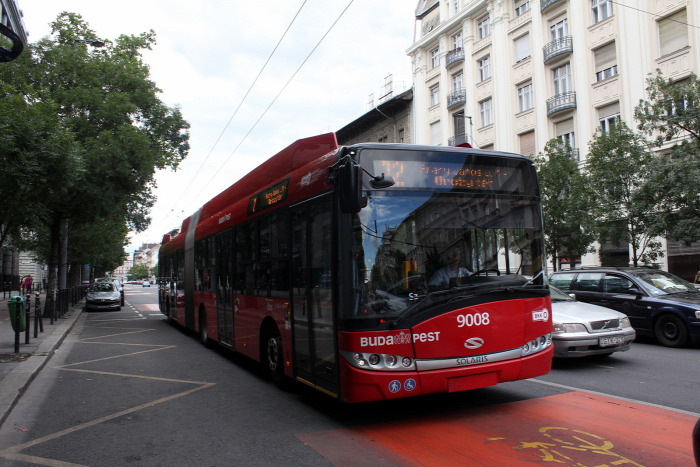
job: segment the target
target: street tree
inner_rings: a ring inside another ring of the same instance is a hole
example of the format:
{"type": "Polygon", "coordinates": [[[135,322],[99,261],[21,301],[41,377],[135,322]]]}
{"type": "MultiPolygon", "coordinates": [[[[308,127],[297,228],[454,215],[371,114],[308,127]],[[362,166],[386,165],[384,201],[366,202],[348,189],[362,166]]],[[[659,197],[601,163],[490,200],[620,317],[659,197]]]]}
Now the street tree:
{"type": "Polygon", "coordinates": [[[540,184],[543,212],[546,249],[551,256],[555,271],[559,269],[561,258],[572,258],[593,251],[592,244],[596,238],[593,230],[594,216],[589,207],[592,203],[586,175],[580,172],[571,147],[557,139],[548,141],[544,151],[535,158],[540,184]]]}
{"type": "Polygon", "coordinates": [[[54,159],[43,158],[41,153],[30,147],[23,152],[26,159],[39,167],[43,173],[42,183],[34,183],[30,185],[37,212],[37,221],[48,230],[51,245],[49,258],[49,284],[52,289],[56,284],[55,270],[59,262],[59,254],[70,225],[76,228],[101,218],[112,218],[116,211],[126,225],[137,232],[145,229],[149,223],[148,212],[154,201],[155,172],[159,169],[176,168],[189,150],[188,124],[177,107],[168,107],[159,98],[160,89],[149,78],[149,67],[143,62],[142,53],[156,44],[153,31],[135,36],[121,35],[116,40],[97,43],[98,36],[78,14],[63,12],[52,24],[52,35],[29,47],[19,59],[0,68],[0,81],[13,86],[26,102],[50,108],[57,127],[55,139],[66,131],[74,144],[54,145],[53,150],[54,159]]]}
{"type": "Polygon", "coordinates": [[[649,184],[649,173],[655,158],[641,134],[635,133],[623,122],[619,122],[606,131],[599,130],[590,144],[587,168],[590,178],[590,187],[596,199],[592,206],[595,210],[598,224],[599,242],[603,245],[608,241],[625,243],[631,245],[633,265],[652,264],[663,255],[654,227],[657,221],[653,203],[655,193],[653,186],[649,184]]]}
{"type": "Polygon", "coordinates": [[[665,78],[659,71],[647,80],[647,100],[642,100],[635,110],[635,116],[642,131],[655,138],[655,143],[661,155],[655,162],[654,170],[650,171],[650,182],[654,187],[657,194],[654,207],[658,213],[655,229],[659,235],[666,235],[687,245],[700,239],[700,167],[700,79],[694,74],[680,82],[665,78]]]}

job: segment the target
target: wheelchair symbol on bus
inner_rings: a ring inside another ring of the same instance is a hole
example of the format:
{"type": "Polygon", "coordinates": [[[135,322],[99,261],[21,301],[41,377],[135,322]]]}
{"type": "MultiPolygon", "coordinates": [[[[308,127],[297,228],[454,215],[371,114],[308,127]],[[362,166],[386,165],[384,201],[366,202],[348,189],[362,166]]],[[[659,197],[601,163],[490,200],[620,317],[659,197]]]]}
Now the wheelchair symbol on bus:
{"type": "Polygon", "coordinates": [[[404,382],[404,389],[407,391],[411,391],[415,389],[416,387],[416,382],[414,379],[410,378],[404,382]]]}

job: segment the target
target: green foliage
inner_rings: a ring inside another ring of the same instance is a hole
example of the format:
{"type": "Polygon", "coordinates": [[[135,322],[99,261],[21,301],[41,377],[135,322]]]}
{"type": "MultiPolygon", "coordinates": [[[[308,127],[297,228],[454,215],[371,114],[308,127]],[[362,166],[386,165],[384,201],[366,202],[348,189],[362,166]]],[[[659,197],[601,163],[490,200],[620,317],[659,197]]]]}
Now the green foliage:
{"type": "Polygon", "coordinates": [[[139,264],[141,265],[136,265],[131,268],[130,269],[127,274],[127,280],[134,280],[145,279],[149,277],[149,268],[143,264],[139,264]]]}
{"type": "Polygon", "coordinates": [[[591,246],[596,237],[592,229],[594,217],[589,207],[592,203],[588,179],[580,172],[571,147],[554,138],[547,143],[544,153],[540,153],[535,159],[541,188],[546,247],[548,252],[552,256],[555,271],[561,258],[580,256],[593,250],[591,246]]]}
{"type": "Polygon", "coordinates": [[[655,189],[648,183],[650,171],[656,158],[648,148],[642,136],[635,133],[622,121],[606,132],[598,132],[590,145],[587,167],[591,180],[591,188],[596,200],[594,206],[597,217],[600,243],[624,241],[632,246],[632,262],[635,267],[640,263],[652,264],[662,255],[660,243],[655,238],[654,227],[658,221],[654,208],[655,189]]]}
{"type": "Polygon", "coordinates": [[[45,249],[52,272],[56,264],[61,226],[68,222],[72,242],[71,255],[91,264],[111,265],[122,256],[126,229],[144,230],[149,224],[148,211],[154,202],[155,172],[160,169],[177,167],[189,150],[188,123],[183,119],[180,109],[167,107],[158,96],[160,90],[149,78],[148,66],[144,64],[141,55],[156,43],[153,31],[135,36],[122,35],[114,41],[105,41],[104,47],[94,47],[83,42],[96,40],[98,36],[78,14],[63,12],[52,24],[52,35],[28,47],[19,59],[0,67],[0,171],[3,205],[0,209],[0,221],[16,232],[26,232],[34,242],[46,238],[51,247],[45,249]],[[22,182],[17,192],[15,180],[22,182]]]}
{"type": "Polygon", "coordinates": [[[654,229],[660,235],[665,235],[689,245],[693,242],[700,240],[700,171],[700,81],[695,74],[682,81],[675,82],[662,76],[659,70],[656,75],[649,78],[647,90],[648,100],[640,102],[635,111],[635,117],[640,125],[640,129],[650,136],[655,136],[656,146],[661,149],[664,156],[655,161],[654,170],[650,171],[650,182],[657,195],[654,201],[654,209],[659,213],[654,229]]]}

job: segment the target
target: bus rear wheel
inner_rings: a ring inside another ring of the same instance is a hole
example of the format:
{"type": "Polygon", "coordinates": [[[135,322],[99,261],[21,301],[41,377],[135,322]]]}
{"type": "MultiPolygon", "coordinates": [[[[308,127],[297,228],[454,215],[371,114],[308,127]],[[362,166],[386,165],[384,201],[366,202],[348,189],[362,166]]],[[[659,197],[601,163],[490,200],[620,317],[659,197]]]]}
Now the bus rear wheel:
{"type": "Polygon", "coordinates": [[[210,347],[210,342],[208,338],[208,331],[206,321],[206,315],[204,309],[200,309],[199,316],[199,339],[202,344],[206,347],[210,347]]]}
{"type": "Polygon", "coordinates": [[[265,349],[265,360],[264,358],[266,372],[273,383],[278,386],[284,386],[285,381],[284,370],[283,355],[282,340],[279,335],[272,335],[267,338],[265,349]]]}

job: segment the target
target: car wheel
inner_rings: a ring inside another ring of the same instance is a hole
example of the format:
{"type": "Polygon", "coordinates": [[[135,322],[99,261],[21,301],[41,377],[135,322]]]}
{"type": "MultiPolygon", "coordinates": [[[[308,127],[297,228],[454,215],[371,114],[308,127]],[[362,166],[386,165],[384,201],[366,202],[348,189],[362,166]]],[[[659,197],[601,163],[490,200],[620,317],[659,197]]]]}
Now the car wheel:
{"type": "Polygon", "coordinates": [[[671,314],[664,314],[657,319],[654,327],[656,339],[663,345],[669,347],[682,347],[686,345],[688,340],[688,332],[682,320],[676,316],[671,314]]]}

